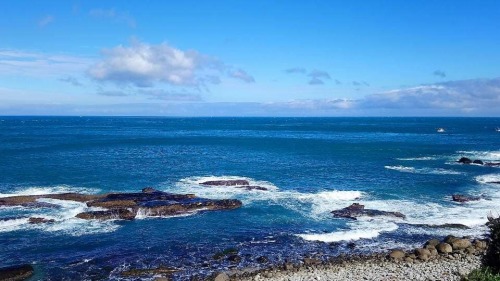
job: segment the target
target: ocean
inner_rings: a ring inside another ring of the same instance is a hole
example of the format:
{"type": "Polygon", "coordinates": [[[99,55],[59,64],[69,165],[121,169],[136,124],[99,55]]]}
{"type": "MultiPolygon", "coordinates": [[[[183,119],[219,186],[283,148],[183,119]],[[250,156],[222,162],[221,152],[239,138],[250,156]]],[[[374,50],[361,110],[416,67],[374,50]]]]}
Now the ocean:
{"type": "Polygon", "coordinates": [[[310,255],[326,258],[344,253],[370,253],[395,248],[415,247],[430,238],[452,235],[482,237],[486,232],[487,215],[500,213],[500,184],[500,167],[458,164],[457,160],[462,157],[491,162],[500,162],[500,118],[161,118],[139,117],[0,117],[0,197],[67,192],[96,193],[119,192],[136,192],[147,186],[173,193],[193,193],[200,197],[216,199],[240,199],[244,205],[237,210],[202,212],[167,218],[153,218],[143,215],[132,221],[89,221],[74,217],[88,207],[79,202],[44,199],[48,203],[58,204],[61,208],[0,207],[0,260],[2,266],[31,263],[37,271],[32,280],[126,280],[121,273],[127,269],[171,266],[181,270],[173,275],[175,280],[188,280],[194,276],[202,277],[222,270],[263,266],[297,260],[310,255]],[[331,211],[349,206],[356,202],[370,209],[402,212],[407,218],[376,217],[353,220],[332,217],[331,211]],[[230,187],[213,187],[200,185],[204,180],[245,179],[268,190],[248,190],[230,187]],[[241,261],[215,260],[214,255],[230,247],[238,250],[241,261]],[[480,196],[481,200],[462,203],[452,202],[452,194],[480,196]],[[47,224],[28,224],[28,217],[43,217],[56,220],[47,224]],[[460,224],[471,227],[467,229],[438,226],[445,224],[460,224]],[[264,255],[270,262],[262,265],[256,259],[264,255]]]}

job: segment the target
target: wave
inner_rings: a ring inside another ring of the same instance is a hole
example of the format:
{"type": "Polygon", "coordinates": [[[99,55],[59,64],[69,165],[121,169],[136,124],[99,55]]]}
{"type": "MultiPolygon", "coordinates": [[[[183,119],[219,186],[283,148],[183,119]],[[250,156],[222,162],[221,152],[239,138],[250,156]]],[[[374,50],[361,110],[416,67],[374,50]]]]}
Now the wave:
{"type": "Polygon", "coordinates": [[[297,236],[305,240],[310,241],[318,241],[330,243],[330,242],[347,241],[353,241],[363,239],[369,239],[378,237],[382,232],[391,232],[399,229],[396,223],[375,219],[373,220],[359,220],[354,223],[350,225],[351,229],[332,232],[330,233],[308,234],[297,234],[297,236]]]}
{"type": "Polygon", "coordinates": [[[500,151],[457,151],[458,156],[455,156],[455,160],[459,158],[456,157],[460,157],[464,156],[472,159],[479,159],[485,161],[500,161],[500,151]]]}
{"type": "Polygon", "coordinates": [[[457,171],[439,168],[420,168],[408,167],[400,165],[396,165],[398,166],[384,166],[384,168],[401,172],[419,174],[424,174],[443,175],[462,175],[463,173],[457,171]]]}
{"type": "Polygon", "coordinates": [[[66,193],[79,193],[90,194],[97,193],[101,190],[97,189],[80,187],[75,187],[67,185],[59,185],[57,186],[40,187],[38,186],[25,188],[16,190],[10,193],[0,193],[0,198],[3,197],[19,196],[34,195],[55,194],[66,193]]]}
{"type": "Polygon", "coordinates": [[[404,161],[426,161],[435,160],[438,158],[434,157],[430,157],[430,156],[428,157],[423,157],[407,158],[396,158],[397,160],[404,161]]]}
{"type": "Polygon", "coordinates": [[[499,185],[494,183],[495,182],[500,182],[500,174],[486,174],[488,175],[483,175],[475,177],[475,180],[480,183],[483,184],[492,184],[499,185]]]}

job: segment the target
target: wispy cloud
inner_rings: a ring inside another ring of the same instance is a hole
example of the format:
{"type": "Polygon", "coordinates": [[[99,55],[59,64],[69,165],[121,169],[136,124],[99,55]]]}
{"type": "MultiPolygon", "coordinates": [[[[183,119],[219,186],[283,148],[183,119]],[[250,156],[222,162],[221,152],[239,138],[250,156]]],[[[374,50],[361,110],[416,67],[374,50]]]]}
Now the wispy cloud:
{"type": "Polygon", "coordinates": [[[199,102],[203,100],[200,95],[195,93],[191,93],[183,91],[172,91],[161,89],[141,89],[139,90],[108,90],[110,91],[101,90],[97,92],[98,95],[112,97],[142,96],[144,96],[151,100],[158,100],[174,102],[199,102]]]}
{"type": "Polygon", "coordinates": [[[229,76],[236,79],[239,79],[247,83],[254,83],[255,81],[254,77],[250,75],[245,71],[241,69],[235,69],[229,71],[229,76]]]}
{"type": "Polygon", "coordinates": [[[129,27],[134,28],[136,27],[136,22],[134,18],[127,12],[120,11],[115,9],[116,8],[112,8],[108,9],[93,9],[89,11],[89,15],[96,18],[107,19],[114,21],[114,22],[127,24],[129,27]]]}
{"type": "Polygon", "coordinates": [[[38,26],[40,27],[44,27],[53,22],[55,19],[54,17],[50,15],[47,15],[45,16],[38,21],[38,26]]]}
{"type": "Polygon", "coordinates": [[[78,81],[78,79],[72,76],[67,76],[59,79],[59,81],[66,83],[68,83],[74,86],[79,87],[84,85],[78,81]]]}
{"type": "Polygon", "coordinates": [[[302,67],[292,67],[294,68],[289,68],[285,70],[286,73],[290,74],[297,73],[304,74],[308,71],[304,68],[302,67]]]}
{"type": "Polygon", "coordinates": [[[433,73],[434,76],[438,76],[439,77],[444,78],[446,77],[446,73],[444,71],[440,70],[435,70],[433,73]]]}

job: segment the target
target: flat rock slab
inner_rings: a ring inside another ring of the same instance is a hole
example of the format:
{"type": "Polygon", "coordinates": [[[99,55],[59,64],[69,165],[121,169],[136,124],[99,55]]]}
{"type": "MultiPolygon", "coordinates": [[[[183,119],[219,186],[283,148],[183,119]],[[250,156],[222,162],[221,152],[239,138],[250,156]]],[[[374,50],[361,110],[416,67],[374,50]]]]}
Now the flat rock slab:
{"type": "Polygon", "coordinates": [[[372,209],[365,209],[364,206],[358,203],[353,203],[353,204],[345,208],[337,210],[332,211],[333,216],[338,218],[342,218],[357,219],[357,217],[367,216],[369,217],[384,216],[400,218],[404,219],[405,215],[399,212],[391,212],[372,209]]]}
{"type": "Polygon", "coordinates": [[[19,266],[15,266],[0,268],[0,280],[5,281],[18,281],[25,280],[33,275],[34,271],[33,267],[30,265],[21,265],[19,266]]]}

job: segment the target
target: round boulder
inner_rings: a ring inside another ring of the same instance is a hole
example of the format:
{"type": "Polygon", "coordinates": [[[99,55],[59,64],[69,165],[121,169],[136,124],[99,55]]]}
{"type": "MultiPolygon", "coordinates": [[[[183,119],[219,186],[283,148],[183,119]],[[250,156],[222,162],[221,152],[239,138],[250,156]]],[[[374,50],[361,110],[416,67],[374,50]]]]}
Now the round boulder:
{"type": "Polygon", "coordinates": [[[447,243],[441,243],[437,245],[436,248],[439,253],[443,253],[448,254],[446,253],[451,253],[453,249],[451,245],[447,243]]]}
{"type": "Polygon", "coordinates": [[[432,239],[428,241],[425,244],[426,248],[428,247],[426,246],[431,246],[435,247],[436,246],[441,242],[437,239],[432,239]]]}
{"type": "Polygon", "coordinates": [[[405,257],[405,253],[401,250],[394,250],[390,252],[389,257],[392,259],[399,260],[404,258],[405,257]]]}
{"type": "Polygon", "coordinates": [[[463,250],[471,246],[471,242],[467,239],[457,239],[451,243],[453,250],[463,250]]]}

